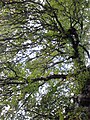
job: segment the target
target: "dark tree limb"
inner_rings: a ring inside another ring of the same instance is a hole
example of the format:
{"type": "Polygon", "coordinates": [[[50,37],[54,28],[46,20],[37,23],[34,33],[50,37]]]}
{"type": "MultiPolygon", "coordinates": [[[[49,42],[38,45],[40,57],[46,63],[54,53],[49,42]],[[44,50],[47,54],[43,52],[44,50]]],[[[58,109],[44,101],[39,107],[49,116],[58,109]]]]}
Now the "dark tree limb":
{"type": "Polygon", "coordinates": [[[52,74],[54,75],[50,75],[46,77],[34,78],[32,80],[33,82],[42,81],[47,81],[53,79],[66,79],[67,75],[61,74],[52,74]]]}
{"type": "Polygon", "coordinates": [[[90,57],[89,51],[82,45],[80,43],[79,46],[83,48],[83,49],[87,54],[89,59],[90,57]]]}

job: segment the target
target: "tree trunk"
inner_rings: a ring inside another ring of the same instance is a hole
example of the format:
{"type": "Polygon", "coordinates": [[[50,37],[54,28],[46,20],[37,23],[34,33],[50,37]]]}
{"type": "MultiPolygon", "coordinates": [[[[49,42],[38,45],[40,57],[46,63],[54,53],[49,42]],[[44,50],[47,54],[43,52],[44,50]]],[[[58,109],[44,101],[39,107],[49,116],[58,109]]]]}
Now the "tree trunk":
{"type": "MultiPolygon", "coordinates": [[[[79,104],[80,108],[82,106],[84,108],[86,108],[86,113],[88,117],[88,120],[90,120],[90,77],[89,79],[86,83],[85,87],[82,92],[80,96],[79,97],[79,102],[80,100],[79,104]]],[[[83,118],[83,120],[84,120],[84,119],[83,118]]]]}

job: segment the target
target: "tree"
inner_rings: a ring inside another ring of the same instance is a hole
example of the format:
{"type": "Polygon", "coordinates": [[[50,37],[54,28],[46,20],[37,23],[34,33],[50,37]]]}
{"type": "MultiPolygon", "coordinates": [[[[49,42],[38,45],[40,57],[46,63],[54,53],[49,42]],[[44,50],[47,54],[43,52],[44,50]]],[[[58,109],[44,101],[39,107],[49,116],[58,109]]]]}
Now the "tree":
{"type": "MultiPolygon", "coordinates": [[[[9,120],[10,119],[16,119],[20,120],[24,119],[47,120],[75,120],[73,119],[79,120],[84,118],[89,120],[89,115],[85,114],[89,112],[89,105],[85,106],[81,102],[84,97],[79,97],[87,94],[84,91],[86,91],[85,86],[89,85],[88,81],[90,77],[89,73],[90,73],[86,66],[87,61],[90,57],[89,52],[89,19],[89,11],[88,6],[89,4],[87,0],[57,0],[59,1],[53,0],[47,0],[43,2],[39,0],[35,1],[31,0],[24,0],[10,1],[6,2],[3,0],[0,4],[1,4],[0,11],[1,20],[0,21],[0,93],[1,97],[0,100],[1,114],[1,119],[9,120]],[[77,103],[77,99],[81,99],[78,101],[77,103]]],[[[83,100],[86,101],[86,99],[83,100]]]]}

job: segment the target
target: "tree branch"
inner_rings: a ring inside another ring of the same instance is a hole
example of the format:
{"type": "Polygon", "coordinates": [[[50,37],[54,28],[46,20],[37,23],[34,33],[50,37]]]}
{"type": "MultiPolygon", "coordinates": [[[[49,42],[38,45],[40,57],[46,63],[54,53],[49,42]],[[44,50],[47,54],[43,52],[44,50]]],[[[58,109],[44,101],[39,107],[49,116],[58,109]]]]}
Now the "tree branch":
{"type": "Polygon", "coordinates": [[[47,81],[53,79],[66,79],[67,75],[61,74],[52,74],[54,75],[50,75],[46,77],[34,78],[30,80],[34,81],[31,83],[35,82],[40,81],[47,81]]]}

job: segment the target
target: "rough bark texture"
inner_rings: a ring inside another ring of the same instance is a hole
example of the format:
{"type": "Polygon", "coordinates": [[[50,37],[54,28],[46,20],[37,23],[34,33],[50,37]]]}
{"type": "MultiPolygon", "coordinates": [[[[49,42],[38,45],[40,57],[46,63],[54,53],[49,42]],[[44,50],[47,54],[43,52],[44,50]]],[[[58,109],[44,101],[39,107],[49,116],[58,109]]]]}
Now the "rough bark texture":
{"type": "Polygon", "coordinates": [[[79,106],[83,106],[81,107],[86,108],[86,112],[88,117],[88,120],[90,120],[90,77],[89,79],[86,83],[84,90],[82,91],[82,95],[81,93],[79,100],[80,98],[79,106]]]}

